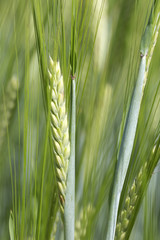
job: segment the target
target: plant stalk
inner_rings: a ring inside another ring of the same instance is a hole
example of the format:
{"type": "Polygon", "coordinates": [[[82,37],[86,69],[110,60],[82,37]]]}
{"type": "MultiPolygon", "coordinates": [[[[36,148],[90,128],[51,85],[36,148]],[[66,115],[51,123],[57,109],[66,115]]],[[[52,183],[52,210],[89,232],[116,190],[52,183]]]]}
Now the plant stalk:
{"type": "Polygon", "coordinates": [[[146,59],[146,55],[145,55],[141,57],[141,60],[139,69],[138,78],[134,90],[131,101],[130,106],[127,117],[124,131],[120,148],[114,179],[113,190],[111,200],[111,201],[108,230],[107,236],[106,240],[114,240],[115,234],[116,223],[117,219],[119,203],[122,189],[130,160],[131,155],[135,137],[138,120],[139,112],[142,98],[143,94],[143,87],[145,75],[146,59]]]}
{"type": "Polygon", "coordinates": [[[75,217],[75,140],[76,120],[76,98],[75,89],[76,91],[75,83],[75,79],[72,79],[71,88],[72,86],[72,91],[71,110],[71,152],[69,164],[67,180],[67,184],[66,195],[64,213],[64,239],[67,240],[74,240],[75,217]]]}

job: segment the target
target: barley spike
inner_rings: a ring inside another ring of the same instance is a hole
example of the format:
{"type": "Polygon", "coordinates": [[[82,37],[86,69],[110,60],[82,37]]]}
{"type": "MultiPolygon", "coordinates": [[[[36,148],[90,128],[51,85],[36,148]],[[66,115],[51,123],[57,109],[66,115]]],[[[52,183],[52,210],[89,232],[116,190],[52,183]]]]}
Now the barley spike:
{"type": "Polygon", "coordinates": [[[142,179],[144,176],[146,172],[147,166],[147,161],[142,168],[140,170],[132,185],[126,198],[123,210],[121,211],[119,215],[118,220],[116,227],[115,240],[121,240],[125,239],[126,233],[127,228],[129,223],[130,217],[131,217],[135,207],[138,196],[139,191],[142,185],[142,179]]]}
{"type": "Polygon", "coordinates": [[[66,187],[69,158],[70,156],[70,149],[69,130],[67,117],[65,105],[64,94],[64,89],[63,76],[61,75],[60,66],[59,62],[54,62],[50,56],[50,66],[48,71],[50,82],[50,86],[51,86],[52,83],[52,87],[49,88],[51,92],[51,127],[52,139],[53,141],[55,158],[56,172],[57,183],[59,195],[59,202],[62,215],[62,217],[64,213],[65,197],[66,191],[66,187]]]}
{"type": "Polygon", "coordinates": [[[79,220],[76,221],[75,228],[75,240],[79,240],[83,238],[84,237],[85,237],[89,221],[89,218],[93,215],[95,210],[94,209],[92,205],[90,204],[88,204],[85,208],[81,210],[79,220]]]}
{"type": "Polygon", "coordinates": [[[0,147],[1,149],[4,139],[4,138],[6,134],[8,125],[9,125],[9,121],[11,117],[13,108],[15,107],[16,102],[17,92],[19,87],[17,78],[16,77],[12,77],[10,81],[8,83],[2,99],[2,103],[0,107],[0,142],[0,147]]]}

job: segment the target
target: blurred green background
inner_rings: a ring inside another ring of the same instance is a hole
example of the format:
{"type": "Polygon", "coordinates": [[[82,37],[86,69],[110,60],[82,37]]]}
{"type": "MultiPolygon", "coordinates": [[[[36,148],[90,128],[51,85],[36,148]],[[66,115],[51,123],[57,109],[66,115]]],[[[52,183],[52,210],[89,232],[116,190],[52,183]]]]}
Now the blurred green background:
{"type": "MultiPolygon", "coordinates": [[[[149,18],[153,1],[147,0],[84,0],[80,1],[44,0],[27,1],[21,0],[0,0],[0,7],[0,129],[2,125],[5,134],[1,138],[2,143],[0,147],[0,239],[9,240],[9,221],[10,211],[13,211],[15,222],[15,239],[37,239],[37,232],[41,233],[39,239],[52,239],[55,218],[58,209],[54,168],[54,161],[48,135],[46,108],[45,86],[48,80],[45,73],[50,54],[55,61],[59,60],[65,84],[65,94],[68,113],[70,109],[70,65],[69,67],[72,16],[75,16],[76,30],[76,46],[77,62],[76,77],[77,115],[76,138],[76,222],[80,217],[80,212],[91,206],[92,213],[87,216],[88,220],[82,219],[82,229],[87,229],[80,239],[105,239],[107,229],[110,191],[119,143],[119,134],[121,123],[125,116],[135,83],[140,60],[140,42],[149,18]],[[6,89],[14,76],[19,81],[19,88],[14,90],[17,97],[13,102],[13,106],[7,121],[2,107],[10,97],[6,89]],[[43,64],[45,70],[41,69],[43,64]],[[6,121],[6,125],[1,122],[6,121]]],[[[126,188],[123,192],[123,201],[132,182],[139,170],[148,157],[153,146],[155,134],[160,131],[160,53],[160,38],[158,40],[150,68],[149,75],[141,108],[135,142],[126,182],[126,188]]],[[[132,231],[130,239],[160,240],[160,190],[159,186],[160,176],[158,165],[152,176],[149,187],[146,193],[132,231]]],[[[63,228],[60,219],[57,226],[56,239],[63,239],[63,228]]]]}

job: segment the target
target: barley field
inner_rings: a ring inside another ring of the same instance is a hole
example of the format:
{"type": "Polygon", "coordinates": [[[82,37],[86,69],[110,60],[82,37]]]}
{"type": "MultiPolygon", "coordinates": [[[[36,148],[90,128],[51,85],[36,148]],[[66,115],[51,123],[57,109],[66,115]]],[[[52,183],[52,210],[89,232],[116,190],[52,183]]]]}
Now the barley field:
{"type": "Polygon", "coordinates": [[[160,240],[160,235],[160,96],[160,0],[28,0],[0,0],[0,7],[0,240],[134,240],[160,240]]]}

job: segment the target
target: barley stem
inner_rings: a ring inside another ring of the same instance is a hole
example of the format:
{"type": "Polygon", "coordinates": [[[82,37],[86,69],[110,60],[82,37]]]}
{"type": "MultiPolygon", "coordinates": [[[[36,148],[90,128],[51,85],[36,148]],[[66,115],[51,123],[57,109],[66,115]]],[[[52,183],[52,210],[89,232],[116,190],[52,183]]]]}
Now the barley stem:
{"type": "Polygon", "coordinates": [[[115,231],[119,204],[121,194],[124,182],[128,168],[129,164],[135,137],[138,120],[141,103],[148,75],[149,68],[154,49],[158,38],[160,24],[159,11],[154,18],[153,26],[149,23],[142,38],[141,50],[141,60],[140,64],[138,77],[131,101],[124,130],[122,140],[118,157],[116,169],[114,179],[113,189],[111,203],[109,221],[109,226],[107,236],[107,240],[113,240],[115,235],[115,231]],[[153,29],[154,26],[154,31],[153,29]]]}
{"type": "Polygon", "coordinates": [[[145,72],[146,60],[146,56],[144,55],[141,59],[138,77],[131,101],[129,111],[128,113],[124,131],[121,144],[119,153],[118,158],[115,175],[111,202],[109,221],[109,226],[107,236],[107,240],[112,240],[114,239],[118,209],[120,198],[121,193],[123,186],[129,163],[132,151],[135,136],[137,125],[140,107],[143,93],[142,94],[142,89],[144,80],[145,72]]]}
{"type": "Polygon", "coordinates": [[[65,240],[74,240],[74,236],[75,216],[75,140],[76,120],[76,97],[75,93],[76,89],[75,79],[72,79],[72,84],[71,82],[72,90],[72,95],[71,114],[71,152],[69,166],[67,182],[66,200],[65,202],[64,221],[64,234],[65,240]]]}

